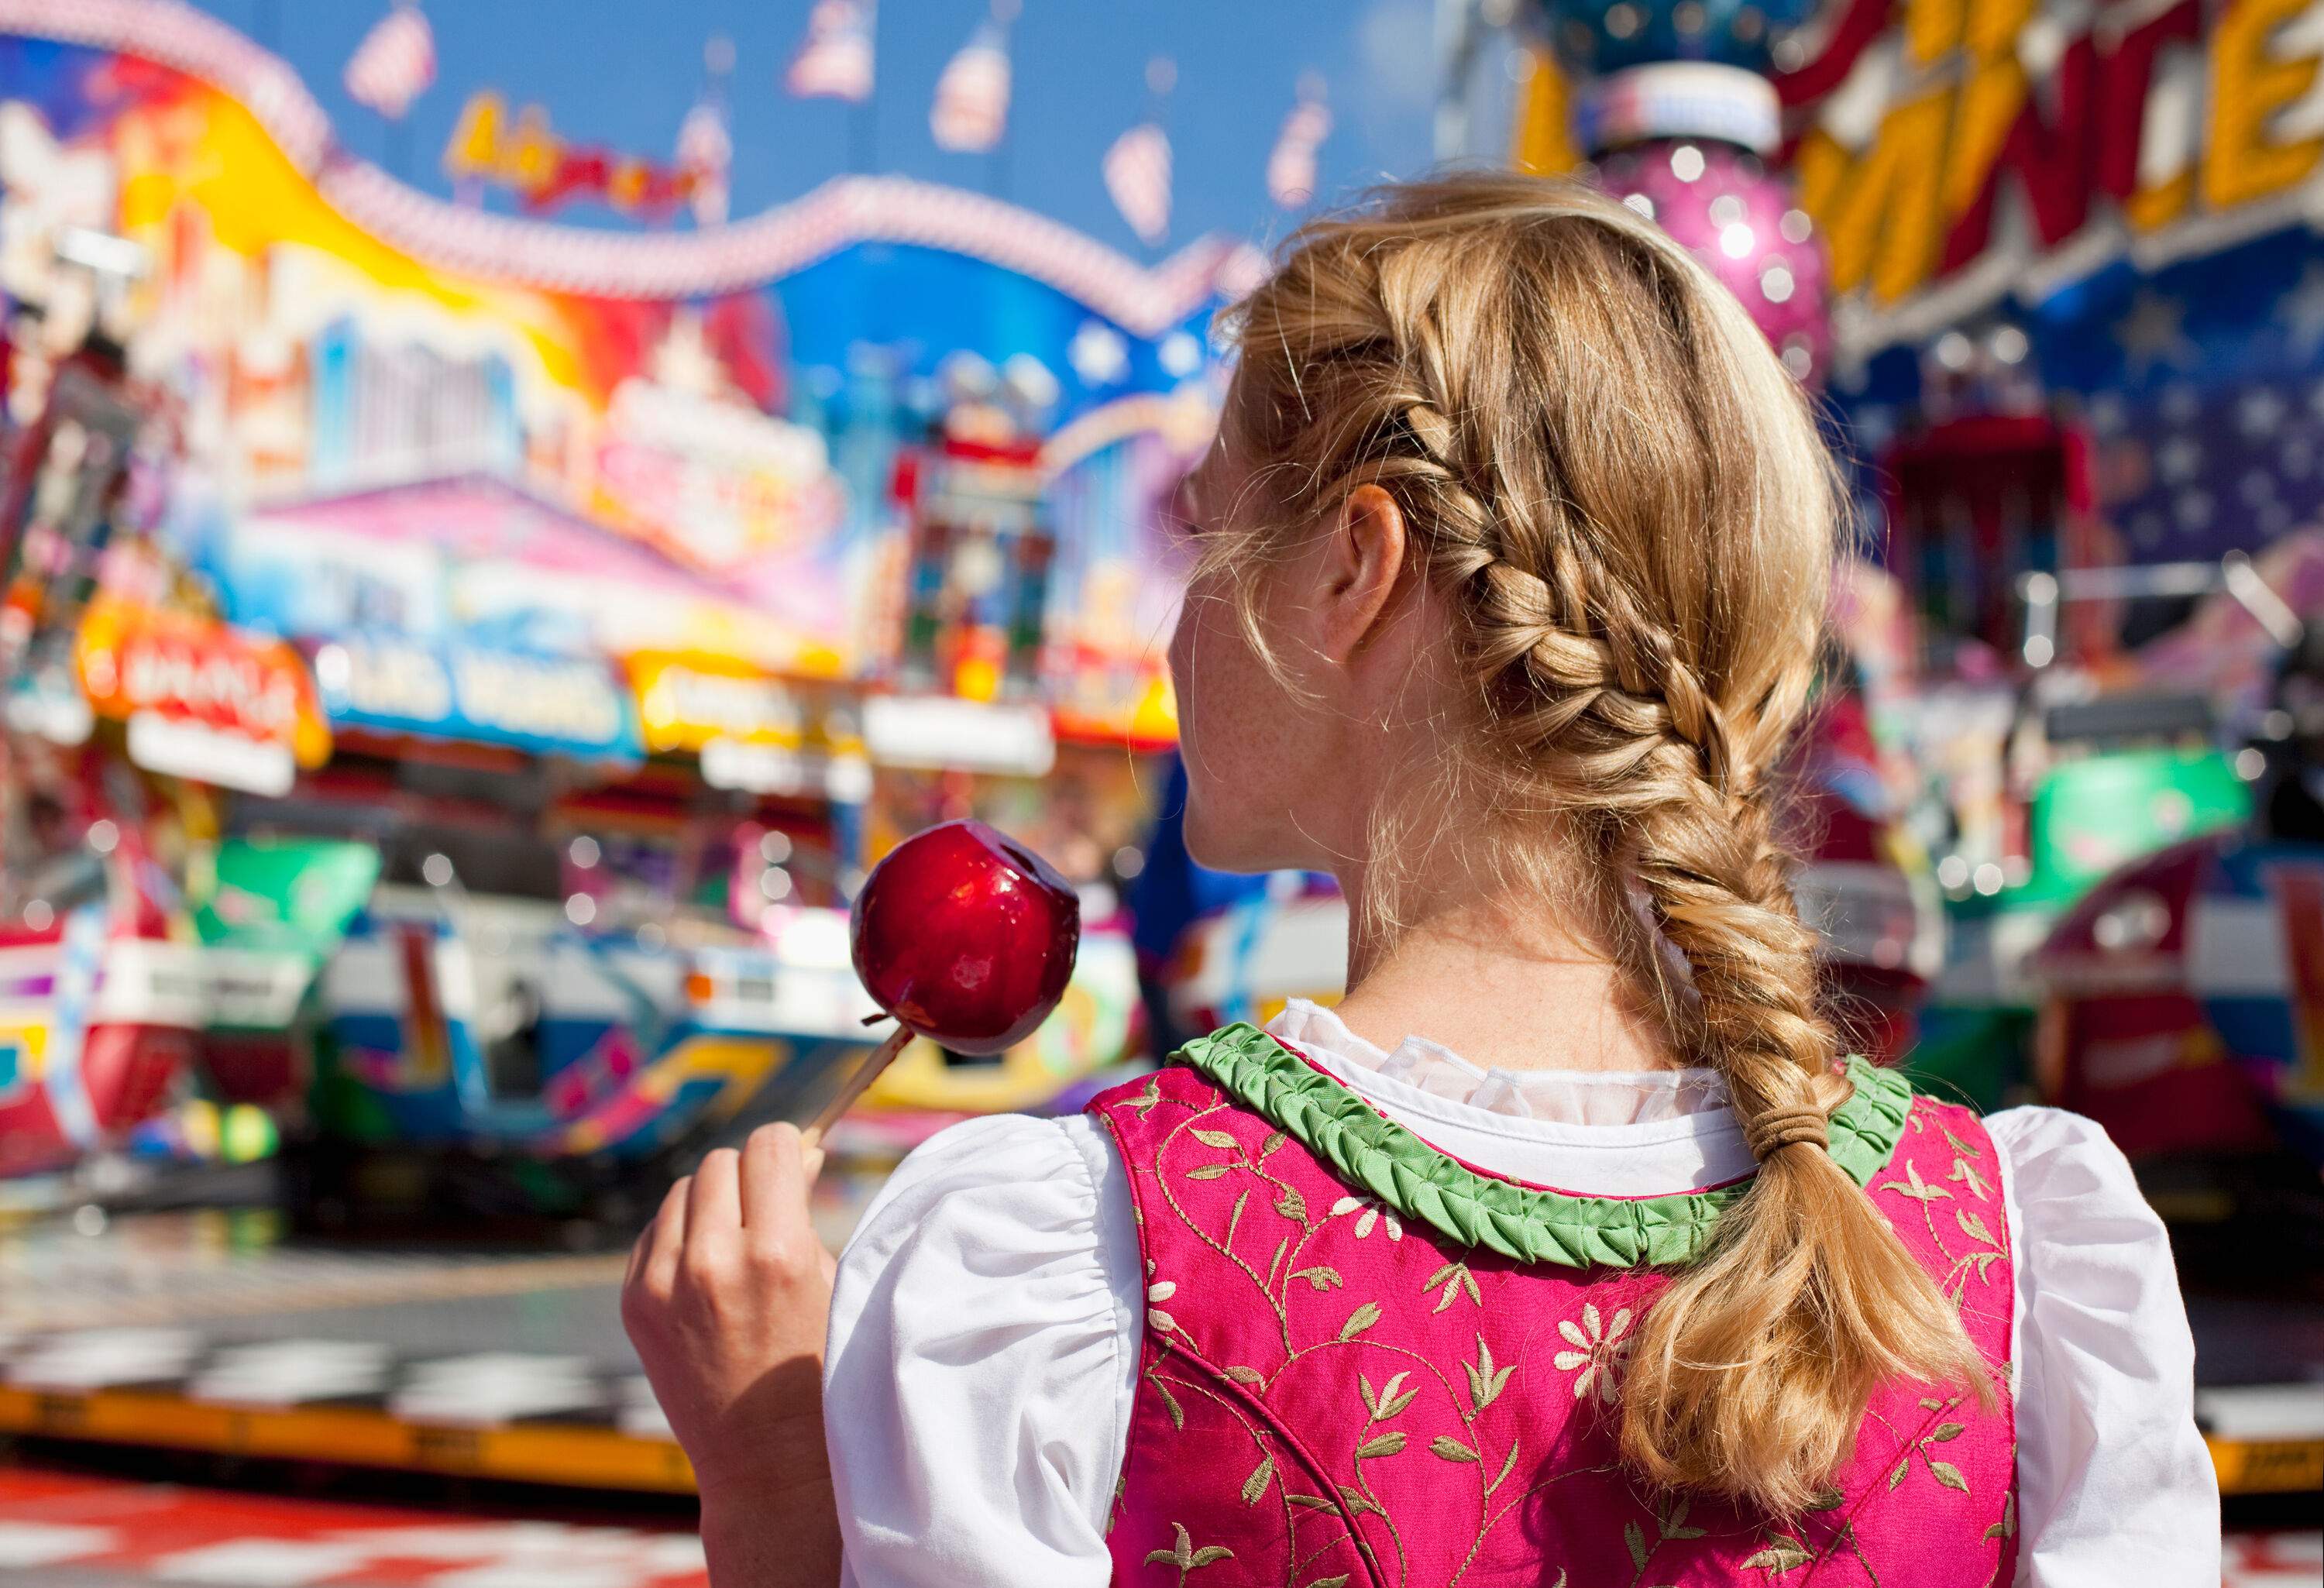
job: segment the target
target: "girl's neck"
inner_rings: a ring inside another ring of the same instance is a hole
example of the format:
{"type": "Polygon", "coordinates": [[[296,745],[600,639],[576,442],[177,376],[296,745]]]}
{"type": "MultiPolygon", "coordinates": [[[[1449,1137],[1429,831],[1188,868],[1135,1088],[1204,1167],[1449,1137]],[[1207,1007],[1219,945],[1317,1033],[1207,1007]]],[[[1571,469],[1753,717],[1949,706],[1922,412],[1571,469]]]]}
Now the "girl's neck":
{"type": "Polygon", "coordinates": [[[1496,901],[1475,900],[1439,904],[1386,941],[1354,920],[1351,935],[1348,993],[1334,1011],[1357,1036],[1391,1051],[1407,1036],[1425,1037],[1480,1066],[1516,1070],[1556,1069],[1603,1072],[1640,1072],[1680,1067],[1660,1016],[1637,995],[1631,977],[1610,957],[1544,909],[1514,909],[1496,901]]]}

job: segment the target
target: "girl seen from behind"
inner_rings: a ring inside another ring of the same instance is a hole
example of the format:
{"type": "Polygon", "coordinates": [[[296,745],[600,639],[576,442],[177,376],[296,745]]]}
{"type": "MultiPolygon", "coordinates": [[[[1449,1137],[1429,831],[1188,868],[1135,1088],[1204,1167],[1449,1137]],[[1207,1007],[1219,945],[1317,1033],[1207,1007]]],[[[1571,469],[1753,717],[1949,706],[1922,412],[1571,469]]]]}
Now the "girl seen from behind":
{"type": "MultiPolygon", "coordinates": [[[[1977,1118],[1845,1055],[1817,1006],[1812,937],[1792,905],[1775,766],[1808,695],[1840,517],[1834,475],[1802,395],[1733,299],[1651,223],[1586,189],[1520,176],[1473,176],[1400,187],[1304,231],[1235,320],[1240,355],[1217,440],[1191,486],[1199,561],[1174,642],[1192,854],[1214,868],[1330,870],[1352,904],[1347,998],[1213,1034],[1074,1120],[980,1119],[933,1138],[883,1189],[838,1266],[823,1373],[830,1488],[755,1527],[835,1541],[854,1583],[1685,1583],[2216,1582],[2218,1500],[2190,1408],[2191,1351],[2163,1233],[2097,1127],[2051,1109],[1977,1118]]],[[[774,1132],[679,1188],[634,1266],[629,1316],[658,1390],[706,1473],[797,1469],[813,1409],[741,1415],[748,1386],[801,1380],[820,1297],[789,1140],[774,1132]],[[692,1262],[695,1245],[733,1233],[784,1252],[779,1270],[692,1262]],[[720,1324],[752,1289],[786,1297],[781,1325],[720,1324]]],[[[762,1557],[742,1479],[704,1489],[713,1565],[762,1557]]]]}

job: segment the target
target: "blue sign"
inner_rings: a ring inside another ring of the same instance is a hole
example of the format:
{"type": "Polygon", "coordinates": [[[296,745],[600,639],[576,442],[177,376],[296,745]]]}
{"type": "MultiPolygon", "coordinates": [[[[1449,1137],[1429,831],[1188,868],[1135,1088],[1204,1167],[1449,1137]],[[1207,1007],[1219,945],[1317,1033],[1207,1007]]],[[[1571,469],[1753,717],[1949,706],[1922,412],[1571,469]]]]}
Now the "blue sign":
{"type": "Polygon", "coordinates": [[[425,644],[383,634],[329,641],[315,652],[314,671],[323,708],[332,724],[387,732],[508,745],[532,752],[592,760],[639,761],[644,753],[632,699],[598,658],[542,655],[459,644],[425,644]]]}

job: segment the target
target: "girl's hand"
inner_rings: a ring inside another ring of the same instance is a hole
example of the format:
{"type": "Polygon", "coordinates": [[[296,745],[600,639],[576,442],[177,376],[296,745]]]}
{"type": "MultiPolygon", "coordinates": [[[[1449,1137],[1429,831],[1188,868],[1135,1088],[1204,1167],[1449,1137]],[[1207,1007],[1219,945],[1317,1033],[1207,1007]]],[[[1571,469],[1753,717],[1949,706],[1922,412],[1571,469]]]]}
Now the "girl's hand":
{"type": "Polygon", "coordinates": [[[823,1158],[783,1122],[756,1130],[740,1150],[723,1149],[706,1156],[694,1176],[678,1181],[632,1251],[622,1296],[622,1320],[673,1432],[693,1463],[702,1502],[702,1530],[715,1583],[830,1584],[837,1581],[840,1549],[824,1438],[820,1390],[823,1350],[835,1264],[811,1228],[807,1196],[823,1158]]]}

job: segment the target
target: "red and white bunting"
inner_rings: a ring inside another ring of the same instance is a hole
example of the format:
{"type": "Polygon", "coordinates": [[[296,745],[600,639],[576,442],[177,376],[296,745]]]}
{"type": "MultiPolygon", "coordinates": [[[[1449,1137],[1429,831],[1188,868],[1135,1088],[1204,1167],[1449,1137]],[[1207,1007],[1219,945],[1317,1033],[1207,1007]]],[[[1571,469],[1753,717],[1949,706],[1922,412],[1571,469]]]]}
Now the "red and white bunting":
{"type": "Polygon", "coordinates": [[[435,80],[436,64],[432,31],[415,0],[400,0],[393,9],[370,30],[348,60],[344,72],[345,88],[355,100],[391,120],[401,120],[411,104],[435,80]]]}
{"type": "Polygon", "coordinates": [[[786,88],[791,95],[800,97],[832,97],[858,104],[871,97],[874,82],[873,22],[876,0],[817,0],[809,15],[807,33],[786,74],[786,88]]]}
{"type": "Polygon", "coordinates": [[[723,227],[650,234],[572,226],[480,210],[433,197],[337,148],[327,115],[290,67],[210,15],[173,0],[0,0],[0,30],[131,54],[199,78],[241,103],[335,211],[431,267],[544,291],[630,299],[715,296],[773,282],[858,242],[902,243],[959,253],[1032,276],[1133,334],[1157,337],[1207,301],[1240,299],[1267,277],[1267,258],[1246,242],[1216,236],[1199,239],[1150,267],[1047,217],[985,195],[895,176],[835,178],[806,195],[723,227]]]}
{"type": "Polygon", "coordinates": [[[988,19],[945,66],[937,85],[930,116],[931,132],[939,147],[956,152],[982,152],[993,148],[1005,134],[1011,88],[1011,69],[1005,34],[998,23],[988,19]]]}
{"type": "Polygon", "coordinates": [[[1266,177],[1268,194],[1278,206],[1290,210],[1302,208],[1314,198],[1318,180],[1318,150],[1332,130],[1331,113],[1320,98],[1304,96],[1285,120],[1268,162],[1266,177]]]}
{"type": "Polygon", "coordinates": [[[1171,150],[1167,135],[1157,123],[1147,122],[1132,127],[1119,137],[1105,154],[1102,167],[1105,184],[1119,211],[1142,240],[1150,245],[1160,243],[1167,235],[1171,204],[1171,150]]]}

